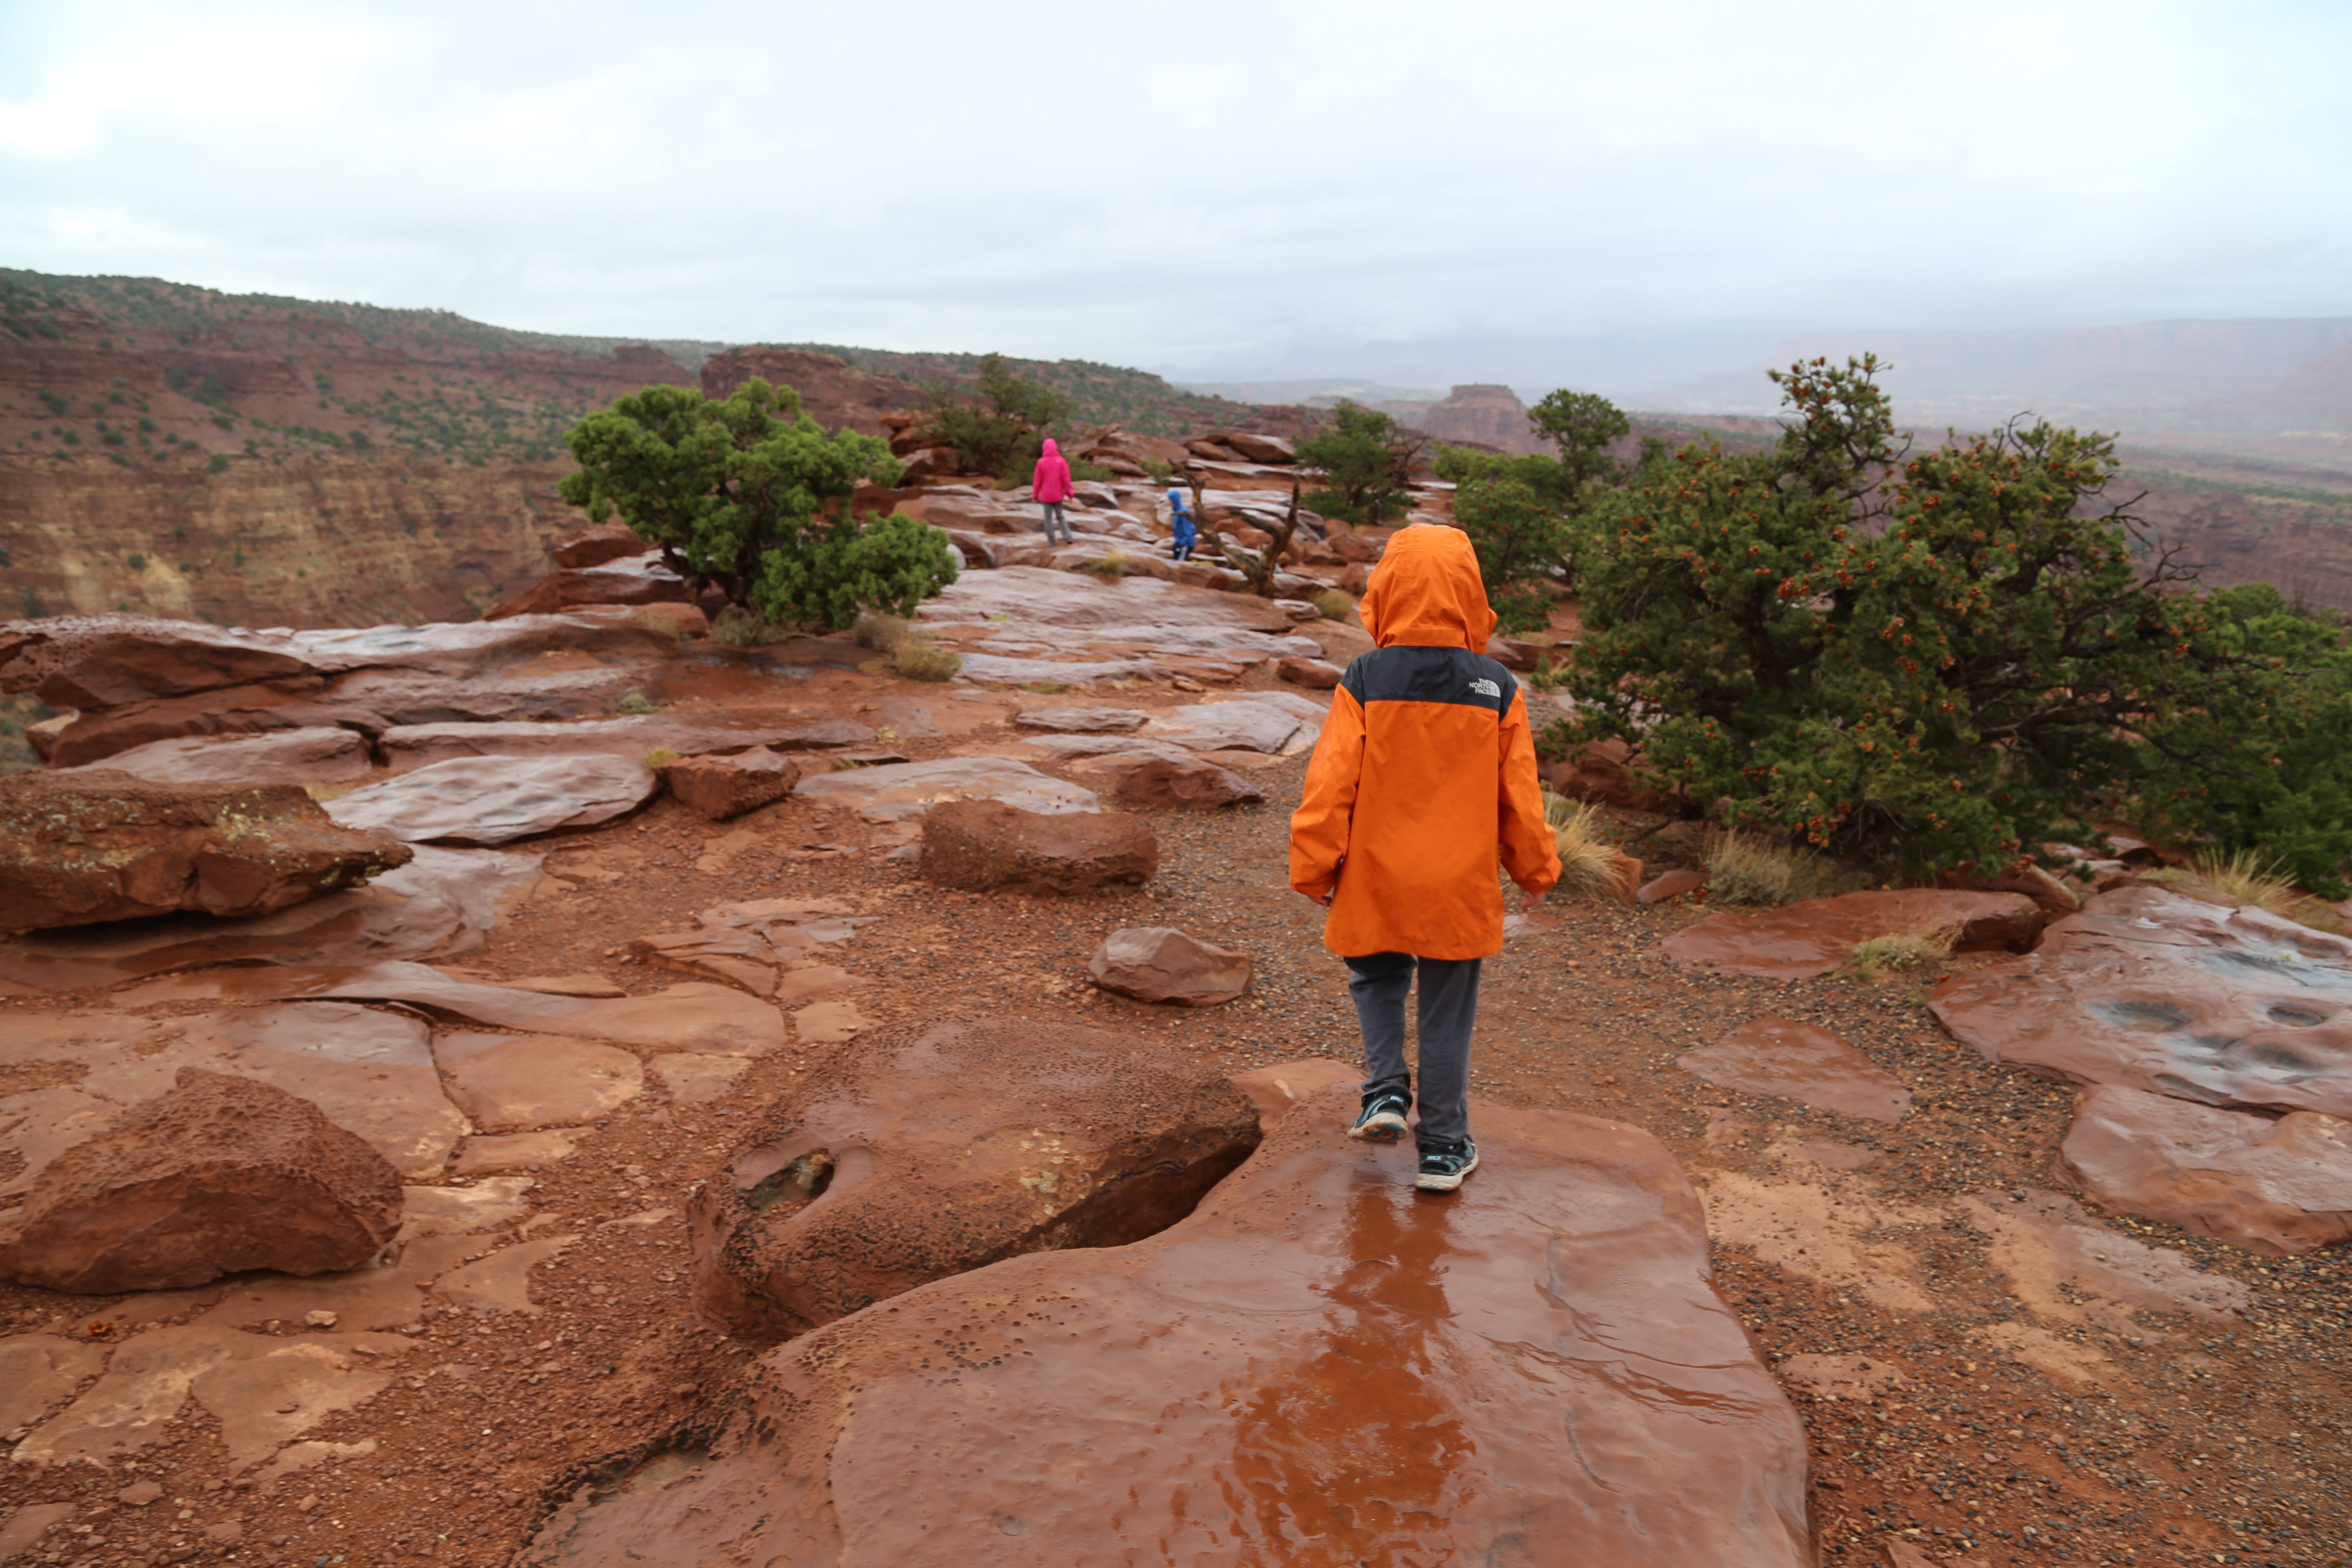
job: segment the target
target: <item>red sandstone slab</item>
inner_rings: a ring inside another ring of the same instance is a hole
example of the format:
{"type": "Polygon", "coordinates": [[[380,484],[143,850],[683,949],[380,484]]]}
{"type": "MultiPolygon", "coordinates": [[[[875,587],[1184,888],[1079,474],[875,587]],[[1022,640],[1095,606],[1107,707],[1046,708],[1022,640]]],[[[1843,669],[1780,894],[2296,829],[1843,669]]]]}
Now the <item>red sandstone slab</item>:
{"type": "Polygon", "coordinates": [[[1889,1123],[1899,1122],[1909,1108],[1913,1094],[1899,1080],[1830,1031],[1811,1024],[1781,1017],[1760,1017],[1745,1023],[1712,1045],[1684,1054],[1676,1063],[1682,1069],[1706,1080],[1747,1092],[1789,1099],[1843,1114],[1889,1123]]]}
{"type": "Polygon", "coordinates": [[[2075,1085],[2109,1083],[2205,1104],[2352,1117],[2352,941],[2318,932],[2252,907],[2222,908],[2144,883],[2097,895],[2080,914],[2053,923],[2033,953],[1948,979],[1929,994],[1929,1006],[1955,1037],[1994,1061],[2075,1085]]]}
{"type": "Polygon", "coordinates": [[[1712,972],[1778,979],[1811,979],[1843,963],[1854,944],[1877,936],[1953,932],[1958,951],[2026,950],[2042,928],[2042,914],[2031,898],[2013,893],[1912,889],[1860,892],[1803,901],[1764,911],[1728,910],[1708,916],[1666,939],[1656,951],[1671,962],[1712,972]]]}
{"type": "Polygon", "coordinates": [[[1344,1137],[1357,1094],[1339,1084],[1292,1110],[1254,1158],[1172,1228],[1127,1247],[1031,1254],[922,1287],[798,1339],[753,1364],[745,1406],[698,1459],[664,1456],[593,1500],[564,1504],[519,1561],[546,1568],[664,1568],[723,1561],[964,1568],[971,1564],[1575,1563],[1581,1568],[1797,1568],[1813,1562],[1805,1504],[1806,1442],[1800,1422],[1735,1318],[1713,1292],[1702,1209],[1675,1161],[1646,1133],[1594,1119],[1473,1105],[1485,1168],[1452,1199],[1413,1193],[1411,1148],[1369,1149],[1344,1137]]]}
{"type": "Polygon", "coordinates": [[[2157,1219],[2263,1254],[2284,1257],[2352,1239],[2352,1121],[2301,1110],[2281,1118],[2198,1104],[2105,1084],[2082,1092],[2059,1156],[2062,1181],[2106,1209],[2157,1219]]]}

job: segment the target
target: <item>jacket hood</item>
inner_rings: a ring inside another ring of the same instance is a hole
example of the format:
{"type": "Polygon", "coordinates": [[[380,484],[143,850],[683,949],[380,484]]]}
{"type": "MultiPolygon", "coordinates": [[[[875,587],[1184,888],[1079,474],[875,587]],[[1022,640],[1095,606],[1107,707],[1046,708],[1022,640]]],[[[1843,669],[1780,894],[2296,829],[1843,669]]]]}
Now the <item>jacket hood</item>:
{"type": "Polygon", "coordinates": [[[1391,538],[1359,607],[1361,620],[1378,646],[1459,647],[1483,654],[1498,622],[1488,602],[1474,549],[1465,533],[1451,526],[1421,524],[1402,529],[1391,538]]]}
{"type": "Polygon", "coordinates": [[[1060,456],[1056,438],[1046,437],[1043,443],[1043,456],[1052,458],[1060,456]]]}

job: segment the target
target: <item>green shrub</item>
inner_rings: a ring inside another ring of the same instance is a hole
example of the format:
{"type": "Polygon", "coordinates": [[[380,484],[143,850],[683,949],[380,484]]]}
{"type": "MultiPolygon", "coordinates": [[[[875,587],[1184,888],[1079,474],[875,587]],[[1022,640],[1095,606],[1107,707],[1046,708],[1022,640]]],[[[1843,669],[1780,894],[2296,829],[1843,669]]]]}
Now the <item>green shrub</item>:
{"type": "Polygon", "coordinates": [[[226,454],[214,453],[206,464],[206,473],[216,474],[226,471],[230,467],[230,460],[226,454]]]}
{"type": "Polygon", "coordinates": [[[53,416],[62,416],[69,411],[70,398],[51,389],[44,387],[38,390],[37,395],[48,408],[53,416]]]}
{"type": "Polygon", "coordinates": [[[126,565],[134,573],[144,572],[147,563],[143,552],[132,552],[126,557],[126,565]]]}
{"type": "Polygon", "coordinates": [[[1157,485],[1165,486],[1172,479],[1175,470],[1172,465],[1162,459],[1147,458],[1141,460],[1140,465],[1146,476],[1157,485]]]}
{"type": "Polygon", "coordinates": [[[1295,443],[1298,466],[1323,477],[1324,486],[1302,497],[1302,504],[1319,514],[1364,526],[1384,525],[1403,517],[1408,506],[1410,476],[1428,438],[1385,414],[1343,399],[1330,413],[1329,423],[1295,443]]]}
{"type": "Polygon", "coordinates": [[[1603,496],[1579,551],[1584,637],[1569,679],[1580,710],[1570,738],[1622,737],[1642,745],[1649,782],[1724,807],[1728,824],[1863,858],[1894,858],[1919,875],[2047,859],[2043,843],[2083,840],[2099,817],[2166,818],[2223,842],[2231,817],[2252,816],[2317,891],[2352,849],[2352,797],[2320,759],[2352,733],[2351,672],[2334,630],[2200,593],[2175,553],[2150,547],[2127,510],[2100,500],[2116,465],[2112,439],[2043,424],[1958,438],[1917,456],[1897,447],[1892,412],[1869,356],[1832,370],[1822,360],[1776,374],[1793,415],[1773,448],[1740,453],[1692,444],[1603,496]]]}
{"type": "Polygon", "coordinates": [[[860,480],[894,485],[903,470],[880,439],[845,430],[829,437],[801,411],[798,394],[755,378],[721,402],[689,388],[652,385],[580,422],[566,439],[582,468],[560,481],[560,494],[599,523],[615,516],[661,549],[665,563],[686,577],[693,592],[715,585],[728,600],[778,622],[814,622],[830,629],[846,627],[864,607],[905,614],[955,578],[957,568],[944,534],[916,518],[896,514],[868,522],[856,518],[848,502],[860,480]]]}
{"type": "Polygon", "coordinates": [[[617,703],[618,711],[625,715],[643,715],[656,713],[661,710],[660,706],[641,692],[632,691],[624,695],[617,703]]]}
{"type": "Polygon", "coordinates": [[[929,386],[921,431],[929,441],[953,448],[960,467],[969,472],[1000,474],[1007,484],[1026,483],[1041,451],[1043,437],[1071,416],[1076,402],[1067,395],[1014,373],[1001,353],[990,353],[982,362],[974,391],[969,394],[940,382],[929,386]]]}
{"type": "Polygon", "coordinates": [[[1118,477],[1113,470],[1106,467],[1081,459],[1072,458],[1069,462],[1073,479],[1107,483],[1113,481],[1118,477]]]}

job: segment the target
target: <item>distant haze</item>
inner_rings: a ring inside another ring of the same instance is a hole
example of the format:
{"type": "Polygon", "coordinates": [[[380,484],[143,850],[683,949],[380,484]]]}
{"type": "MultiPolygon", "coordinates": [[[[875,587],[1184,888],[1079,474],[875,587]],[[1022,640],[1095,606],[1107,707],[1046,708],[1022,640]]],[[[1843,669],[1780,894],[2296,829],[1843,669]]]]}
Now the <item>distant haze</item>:
{"type": "Polygon", "coordinates": [[[1999,0],[1962,8],[1832,3],[1351,5],[780,5],[413,3],[391,11],[241,0],[197,4],[0,6],[0,263],[52,272],[148,274],[240,290],[441,308],[533,330],[672,339],[813,341],[1142,363],[1204,381],[1353,375],[1408,388],[1469,381],[1664,387],[1763,363],[1783,339],[1857,330],[2022,329],[2349,315],[2352,9],[2331,0],[1999,0]]]}

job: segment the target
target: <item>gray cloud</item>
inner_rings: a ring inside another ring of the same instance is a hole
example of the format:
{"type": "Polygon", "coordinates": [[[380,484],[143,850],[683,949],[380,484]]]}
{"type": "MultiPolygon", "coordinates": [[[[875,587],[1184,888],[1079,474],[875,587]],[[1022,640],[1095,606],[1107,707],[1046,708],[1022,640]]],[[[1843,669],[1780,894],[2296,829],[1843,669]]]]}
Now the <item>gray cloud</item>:
{"type": "Polygon", "coordinates": [[[1727,329],[2053,325],[2179,317],[2345,314],[2352,264],[2352,97],[2339,90],[2352,17],[2336,5],[2004,0],[1961,9],[1858,3],[1622,5],[971,5],[422,4],[378,13],[227,0],[0,12],[0,222],[12,264],[60,272],[139,272],[241,289],[432,306],[542,330],[1006,350],[1224,370],[1298,363],[1297,353],[1382,341],[1606,338],[1727,329]]]}

